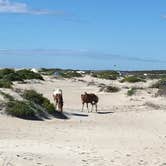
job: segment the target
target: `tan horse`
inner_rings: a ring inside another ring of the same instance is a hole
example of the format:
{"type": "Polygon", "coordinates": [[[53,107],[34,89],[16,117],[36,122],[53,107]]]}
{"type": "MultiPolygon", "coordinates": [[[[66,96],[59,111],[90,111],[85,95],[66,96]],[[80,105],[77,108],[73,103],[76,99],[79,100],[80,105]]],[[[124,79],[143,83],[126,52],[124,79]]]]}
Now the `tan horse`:
{"type": "Polygon", "coordinates": [[[63,99],[62,94],[55,94],[57,95],[53,94],[53,96],[55,103],[55,108],[61,112],[63,112],[63,99]]]}
{"type": "Polygon", "coordinates": [[[94,104],[96,108],[96,113],[97,111],[97,106],[98,100],[99,102],[98,96],[94,95],[96,94],[91,93],[89,94],[85,92],[84,94],[81,94],[82,108],[82,112],[84,108],[84,104],[86,103],[87,109],[89,113],[88,103],[90,103],[92,105],[91,112],[92,112],[94,104]]]}

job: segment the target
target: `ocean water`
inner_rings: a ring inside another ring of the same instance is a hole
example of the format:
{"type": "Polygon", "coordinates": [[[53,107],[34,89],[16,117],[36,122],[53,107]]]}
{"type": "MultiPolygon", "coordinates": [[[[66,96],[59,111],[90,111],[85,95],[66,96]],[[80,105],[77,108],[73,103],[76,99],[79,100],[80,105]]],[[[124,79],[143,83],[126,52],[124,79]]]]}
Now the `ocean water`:
{"type": "Polygon", "coordinates": [[[2,68],[6,67],[13,68],[34,68],[32,67],[39,68],[43,67],[48,68],[61,68],[82,69],[93,69],[99,70],[103,69],[124,70],[149,70],[166,69],[166,64],[165,62],[155,61],[156,60],[150,61],[138,59],[135,59],[112,56],[104,56],[100,55],[94,56],[88,55],[90,56],[80,55],[37,55],[33,54],[35,55],[0,55],[0,67],[2,68]]]}

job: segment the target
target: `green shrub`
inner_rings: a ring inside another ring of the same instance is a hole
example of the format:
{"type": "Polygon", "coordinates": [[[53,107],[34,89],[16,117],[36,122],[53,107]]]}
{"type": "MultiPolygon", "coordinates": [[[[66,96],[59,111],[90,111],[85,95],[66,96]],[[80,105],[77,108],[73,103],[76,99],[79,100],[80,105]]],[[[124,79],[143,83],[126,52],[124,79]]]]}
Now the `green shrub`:
{"type": "Polygon", "coordinates": [[[61,77],[68,78],[78,77],[82,77],[82,75],[81,74],[76,72],[77,71],[64,71],[62,72],[63,71],[59,72],[59,74],[61,77]]]}
{"type": "Polygon", "coordinates": [[[38,93],[34,90],[25,90],[23,94],[23,97],[28,100],[37,104],[42,105],[42,104],[44,101],[43,95],[38,93]]]}
{"type": "Polygon", "coordinates": [[[4,96],[4,97],[10,101],[13,101],[14,99],[14,97],[8,94],[1,91],[0,90],[0,94],[4,96]]]}
{"type": "Polygon", "coordinates": [[[43,97],[43,95],[36,92],[37,91],[31,90],[27,90],[25,91],[24,92],[23,97],[27,100],[34,103],[39,105],[45,109],[48,113],[53,113],[55,110],[54,105],[51,103],[50,102],[47,98],[43,97]]]}
{"type": "Polygon", "coordinates": [[[1,79],[0,82],[0,88],[12,88],[12,82],[10,81],[1,79]]]}
{"type": "Polygon", "coordinates": [[[50,102],[46,97],[42,105],[48,112],[50,114],[51,114],[55,113],[55,109],[54,104],[50,103],[50,102]]]}
{"type": "Polygon", "coordinates": [[[145,82],[145,80],[141,78],[134,76],[130,76],[126,77],[122,80],[120,81],[121,83],[126,82],[132,83],[141,82],[145,82]]]}
{"type": "Polygon", "coordinates": [[[12,69],[4,68],[6,69],[1,69],[0,72],[0,77],[1,79],[5,76],[12,73],[14,73],[16,72],[12,69]]]}
{"type": "Polygon", "coordinates": [[[12,81],[22,81],[24,80],[20,77],[21,76],[16,73],[10,73],[6,75],[2,78],[5,80],[12,81]]]}
{"type": "Polygon", "coordinates": [[[35,79],[44,80],[42,76],[40,74],[36,73],[35,73],[32,71],[25,69],[21,70],[19,70],[16,72],[20,77],[20,78],[24,80],[29,79],[35,79]]]}
{"type": "Polygon", "coordinates": [[[131,89],[127,91],[127,96],[131,96],[135,94],[136,92],[136,88],[131,88],[131,89]]]}
{"type": "Polygon", "coordinates": [[[115,71],[102,71],[98,72],[94,72],[93,74],[90,75],[93,77],[104,79],[115,80],[119,77],[119,73],[115,71]]]}
{"type": "Polygon", "coordinates": [[[17,117],[22,118],[29,119],[37,117],[35,116],[35,112],[34,110],[29,103],[22,101],[18,101],[14,100],[16,101],[9,101],[7,104],[6,110],[7,114],[17,117]]]}
{"type": "Polygon", "coordinates": [[[110,93],[114,93],[119,91],[121,90],[117,87],[111,86],[105,86],[101,87],[99,91],[102,91],[110,93]]]}

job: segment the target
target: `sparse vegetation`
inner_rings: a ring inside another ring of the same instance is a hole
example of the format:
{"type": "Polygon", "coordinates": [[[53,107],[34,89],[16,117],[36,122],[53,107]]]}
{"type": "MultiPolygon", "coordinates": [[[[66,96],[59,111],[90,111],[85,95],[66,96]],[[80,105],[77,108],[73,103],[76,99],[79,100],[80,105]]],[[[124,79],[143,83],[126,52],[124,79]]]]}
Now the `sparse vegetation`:
{"type": "Polygon", "coordinates": [[[93,77],[104,79],[112,80],[116,80],[119,76],[119,73],[115,71],[101,71],[97,72],[94,72],[90,75],[93,77]]]}
{"type": "Polygon", "coordinates": [[[101,92],[101,91],[109,93],[114,93],[119,91],[121,90],[117,87],[112,86],[108,86],[104,85],[106,86],[102,86],[99,91],[101,92]]]}
{"type": "Polygon", "coordinates": [[[16,70],[5,68],[7,69],[1,69],[0,72],[0,79],[8,81],[22,81],[28,79],[36,79],[43,80],[43,78],[40,74],[36,73],[35,73],[32,71],[26,69],[15,71],[16,70]]]}
{"type": "Polygon", "coordinates": [[[82,77],[82,75],[81,74],[76,72],[77,71],[62,71],[58,73],[60,74],[59,75],[64,78],[69,78],[78,77],[82,77]]]}
{"type": "Polygon", "coordinates": [[[53,104],[51,103],[50,102],[47,98],[43,97],[43,95],[36,92],[37,91],[31,90],[26,90],[25,92],[24,90],[23,97],[24,98],[29,101],[38,105],[44,108],[45,110],[46,111],[51,114],[54,113],[55,109],[53,104]]]}
{"type": "Polygon", "coordinates": [[[5,98],[10,101],[13,101],[14,99],[14,97],[8,94],[3,92],[4,91],[0,91],[0,94],[5,98]]]}
{"type": "Polygon", "coordinates": [[[21,118],[28,119],[36,118],[35,112],[33,107],[30,104],[30,103],[24,101],[20,101],[14,100],[15,101],[10,101],[7,103],[6,110],[5,110],[7,114],[17,117],[21,118]]]}
{"type": "Polygon", "coordinates": [[[127,96],[131,96],[135,94],[137,89],[136,88],[132,88],[127,91],[127,96]]]}
{"type": "Polygon", "coordinates": [[[132,83],[141,82],[145,82],[145,80],[139,77],[133,76],[128,76],[126,77],[122,80],[120,81],[121,83],[126,82],[132,83]]]}
{"type": "Polygon", "coordinates": [[[16,72],[20,77],[20,78],[24,80],[29,79],[35,79],[44,80],[42,76],[40,74],[36,73],[35,73],[32,71],[25,69],[21,70],[19,70],[16,72]]]}
{"type": "Polygon", "coordinates": [[[0,82],[0,88],[12,88],[12,82],[10,81],[1,79],[0,82]]]}

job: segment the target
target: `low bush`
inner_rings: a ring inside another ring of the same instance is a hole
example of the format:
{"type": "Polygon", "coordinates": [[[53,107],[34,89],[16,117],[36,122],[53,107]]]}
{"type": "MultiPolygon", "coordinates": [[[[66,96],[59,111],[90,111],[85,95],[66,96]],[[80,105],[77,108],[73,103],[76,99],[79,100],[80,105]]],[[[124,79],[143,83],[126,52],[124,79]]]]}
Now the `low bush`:
{"type": "Polygon", "coordinates": [[[14,97],[8,94],[3,92],[4,91],[0,91],[0,94],[5,98],[10,101],[13,101],[14,99],[14,97]]]}
{"type": "Polygon", "coordinates": [[[91,74],[92,77],[101,78],[102,79],[115,80],[119,77],[119,73],[115,71],[102,71],[98,72],[95,72],[91,74]]]}
{"type": "Polygon", "coordinates": [[[69,78],[78,77],[82,77],[82,75],[81,74],[76,72],[77,71],[64,71],[62,72],[63,71],[59,72],[59,75],[64,78],[69,78]]]}
{"type": "Polygon", "coordinates": [[[12,82],[10,81],[1,79],[0,82],[0,88],[12,88],[12,82]]]}
{"type": "Polygon", "coordinates": [[[136,92],[136,88],[132,88],[127,91],[127,96],[131,96],[135,94],[136,92]]]}
{"type": "Polygon", "coordinates": [[[101,87],[99,91],[103,91],[109,93],[114,93],[119,91],[121,90],[117,87],[111,86],[105,86],[101,87]]]}
{"type": "Polygon", "coordinates": [[[122,80],[120,81],[121,83],[126,82],[132,83],[141,82],[145,82],[145,80],[141,78],[134,76],[128,76],[126,77],[122,80]]]}
{"type": "Polygon", "coordinates": [[[39,105],[44,108],[47,112],[51,114],[52,113],[55,111],[54,105],[51,103],[50,102],[47,98],[43,97],[43,95],[36,92],[37,91],[31,90],[26,90],[25,92],[24,90],[23,97],[24,98],[29,101],[39,105]]]}
{"type": "Polygon", "coordinates": [[[15,71],[16,70],[5,68],[7,69],[1,69],[0,72],[0,79],[6,80],[9,81],[22,81],[28,79],[35,79],[44,80],[42,76],[40,74],[36,73],[35,73],[32,71],[26,69],[15,71]]]}
{"type": "Polygon", "coordinates": [[[6,113],[12,116],[13,116],[26,119],[31,119],[36,117],[35,114],[35,112],[32,106],[27,102],[14,100],[15,101],[9,101],[7,104],[6,109],[6,113]]]}
{"type": "Polygon", "coordinates": [[[1,79],[5,76],[12,73],[14,73],[16,72],[12,69],[4,68],[6,69],[0,69],[0,79],[1,79]]]}
{"type": "Polygon", "coordinates": [[[25,69],[21,70],[19,70],[16,72],[19,76],[19,77],[24,80],[29,79],[35,79],[44,80],[42,76],[40,74],[36,73],[35,73],[32,71],[25,69]]]}
{"type": "Polygon", "coordinates": [[[19,74],[15,73],[10,73],[6,75],[2,78],[5,80],[12,81],[23,81],[23,80],[20,76],[19,74]]]}

